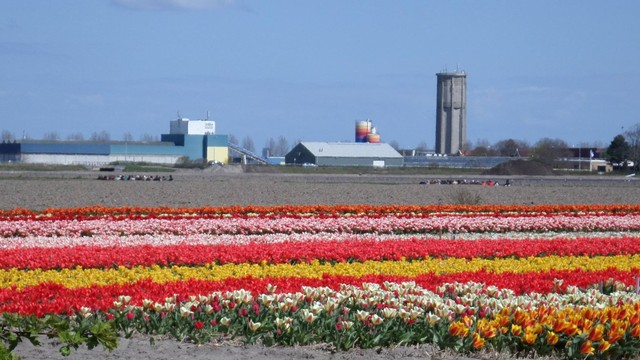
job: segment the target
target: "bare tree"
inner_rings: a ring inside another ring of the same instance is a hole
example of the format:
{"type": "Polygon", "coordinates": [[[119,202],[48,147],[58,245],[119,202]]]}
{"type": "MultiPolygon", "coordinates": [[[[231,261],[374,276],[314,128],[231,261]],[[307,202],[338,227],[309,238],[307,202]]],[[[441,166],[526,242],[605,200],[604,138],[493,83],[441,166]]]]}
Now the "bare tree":
{"type": "Polygon", "coordinates": [[[247,150],[253,152],[255,152],[255,145],[253,139],[249,136],[245,136],[242,141],[242,147],[247,150]]]}
{"type": "Polygon", "coordinates": [[[495,149],[493,149],[487,139],[479,139],[476,143],[475,147],[474,148],[470,150],[470,154],[474,156],[495,156],[495,149]]]}
{"type": "Polygon", "coordinates": [[[43,136],[43,140],[54,141],[60,140],[60,137],[58,133],[54,131],[49,131],[51,132],[45,132],[43,136]]]}
{"type": "Polygon", "coordinates": [[[145,133],[140,136],[140,141],[145,142],[151,142],[155,141],[155,137],[152,135],[148,133],[145,133]]]}
{"type": "Polygon", "coordinates": [[[93,132],[90,138],[91,141],[98,142],[106,142],[110,141],[110,134],[104,130],[100,132],[93,132]]]}
{"type": "Polygon", "coordinates": [[[128,142],[134,141],[133,140],[133,136],[130,132],[126,132],[123,136],[123,141],[128,142]]]}
{"type": "Polygon", "coordinates": [[[277,144],[277,154],[279,154],[275,156],[284,156],[288,153],[289,149],[289,144],[287,140],[284,136],[279,136],[277,144]]]}
{"type": "Polygon", "coordinates": [[[400,145],[398,141],[394,140],[392,140],[388,142],[389,145],[397,151],[400,149],[400,145]]]}
{"type": "Polygon", "coordinates": [[[15,139],[15,135],[11,132],[8,130],[2,130],[1,137],[2,137],[2,141],[7,142],[16,140],[15,139]]]}
{"type": "Polygon", "coordinates": [[[636,170],[640,170],[640,122],[625,132],[625,136],[629,145],[629,159],[634,162],[634,167],[636,170]]]}
{"type": "Polygon", "coordinates": [[[228,137],[228,142],[235,145],[239,144],[237,137],[233,134],[229,134],[228,137]]]}
{"type": "Polygon", "coordinates": [[[427,145],[426,141],[420,141],[416,147],[417,150],[423,150],[423,151],[428,149],[428,145],[427,145]]]}
{"type": "Polygon", "coordinates": [[[67,140],[74,141],[84,141],[84,135],[78,131],[67,136],[67,140]]]}
{"type": "Polygon", "coordinates": [[[269,139],[265,147],[268,152],[268,155],[274,157],[285,156],[289,150],[289,146],[288,142],[284,136],[279,136],[277,141],[273,138],[269,139]]]}
{"type": "Polygon", "coordinates": [[[275,155],[276,145],[277,147],[275,139],[271,137],[267,142],[265,145],[264,150],[263,152],[267,155],[265,156],[277,156],[275,155]]]}

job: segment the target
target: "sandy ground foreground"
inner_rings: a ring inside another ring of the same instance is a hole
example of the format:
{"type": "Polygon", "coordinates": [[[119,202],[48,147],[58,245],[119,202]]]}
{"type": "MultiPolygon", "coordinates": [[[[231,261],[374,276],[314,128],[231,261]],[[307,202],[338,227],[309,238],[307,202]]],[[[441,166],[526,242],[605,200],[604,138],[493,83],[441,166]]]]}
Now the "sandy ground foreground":
{"type": "MultiPolygon", "coordinates": [[[[541,178],[511,177],[511,186],[488,187],[479,185],[430,185],[420,184],[436,178],[426,176],[304,175],[252,174],[204,171],[182,171],[172,174],[174,181],[110,181],[96,180],[99,174],[94,172],[66,173],[0,172],[0,209],[22,208],[41,209],[50,207],[115,206],[160,206],[183,207],[236,205],[322,204],[438,204],[457,203],[462,198],[475,198],[482,204],[632,204],[640,202],[640,183],[636,179],[601,177],[541,178]]],[[[121,339],[118,347],[112,354],[100,348],[89,351],[83,347],[65,359],[244,359],[249,358],[260,360],[305,358],[310,359],[467,359],[449,352],[440,352],[429,346],[405,348],[354,350],[334,354],[322,347],[266,348],[258,345],[246,346],[239,344],[210,344],[199,346],[167,339],[157,341],[153,347],[145,337],[136,337],[132,339],[121,339]]],[[[60,346],[44,338],[44,346],[37,347],[22,343],[14,352],[24,359],[63,359],[58,350],[60,346]]],[[[473,358],[509,358],[498,354],[474,354],[473,358]]],[[[492,177],[503,184],[507,178],[492,177]]],[[[477,179],[490,179],[483,177],[473,177],[477,179]]]]}
{"type": "MultiPolygon", "coordinates": [[[[183,359],[203,360],[208,359],[241,360],[247,359],[258,360],[286,359],[349,360],[355,359],[372,360],[397,359],[451,359],[466,360],[471,358],[460,356],[449,351],[441,352],[431,346],[366,349],[354,349],[344,352],[332,353],[322,345],[301,347],[266,347],[259,345],[244,345],[240,343],[212,344],[198,345],[169,339],[156,341],[155,345],[150,345],[149,340],[141,336],[137,336],[130,339],[121,338],[117,349],[110,353],[102,348],[88,350],[84,347],[72,352],[69,357],[63,357],[58,351],[59,345],[43,338],[43,346],[35,347],[30,344],[22,344],[14,352],[23,359],[66,359],[70,360],[93,359],[101,360],[120,359],[145,359],[160,360],[183,359]]],[[[474,358],[509,359],[507,355],[491,355],[486,353],[474,358]]]]}

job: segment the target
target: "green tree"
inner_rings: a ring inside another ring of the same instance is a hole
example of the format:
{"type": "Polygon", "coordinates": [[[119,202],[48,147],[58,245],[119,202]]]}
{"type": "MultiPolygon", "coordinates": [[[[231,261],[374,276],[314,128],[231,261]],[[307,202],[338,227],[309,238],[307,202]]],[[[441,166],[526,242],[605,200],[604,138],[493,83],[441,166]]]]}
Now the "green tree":
{"type": "Polygon", "coordinates": [[[542,162],[546,164],[552,165],[556,159],[570,156],[570,152],[569,148],[567,144],[564,140],[559,139],[543,138],[538,141],[534,146],[532,153],[532,159],[542,162]]]}
{"type": "Polygon", "coordinates": [[[607,156],[611,163],[616,164],[624,163],[623,162],[629,158],[630,147],[624,136],[621,133],[612,140],[606,152],[607,156]]]}
{"type": "Polygon", "coordinates": [[[496,151],[499,156],[520,156],[520,151],[527,150],[530,146],[524,141],[517,140],[511,139],[502,140],[495,143],[493,147],[496,151]]]}

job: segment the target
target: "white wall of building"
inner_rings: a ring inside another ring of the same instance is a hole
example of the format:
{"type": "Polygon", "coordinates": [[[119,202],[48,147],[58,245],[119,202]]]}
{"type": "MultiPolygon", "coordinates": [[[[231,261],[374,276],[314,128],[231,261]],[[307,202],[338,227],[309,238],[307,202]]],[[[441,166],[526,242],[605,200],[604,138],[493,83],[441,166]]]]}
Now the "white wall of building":
{"type": "Polygon", "coordinates": [[[176,164],[178,160],[181,156],[177,155],[127,155],[123,154],[111,155],[92,155],[70,154],[22,154],[22,163],[47,164],[74,165],[95,166],[104,166],[116,161],[139,162],[143,162],[157,164],[176,164]]]}
{"type": "Polygon", "coordinates": [[[170,134],[177,134],[200,135],[211,135],[215,134],[215,121],[209,120],[192,120],[185,118],[181,118],[170,122],[170,134]]]}

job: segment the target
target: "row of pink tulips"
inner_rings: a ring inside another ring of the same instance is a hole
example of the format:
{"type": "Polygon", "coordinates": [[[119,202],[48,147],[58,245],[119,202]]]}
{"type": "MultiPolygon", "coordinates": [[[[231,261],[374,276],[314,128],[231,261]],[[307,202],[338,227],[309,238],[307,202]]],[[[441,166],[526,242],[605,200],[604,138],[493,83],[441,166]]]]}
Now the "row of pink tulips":
{"type": "Polygon", "coordinates": [[[470,216],[406,217],[387,216],[379,217],[284,218],[270,219],[257,218],[173,219],[126,219],[115,221],[100,219],[81,221],[74,220],[40,221],[0,221],[0,237],[18,237],[37,236],[46,237],[69,236],[93,236],[112,235],[121,236],[155,234],[189,235],[198,234],[220,235],[229,234],[322,233],[326,232],[383,234],[388,233],[428,233],[509,232],[533,232],[570,231],[579,232],[602,231],[640,231],[640,215],[614,216],[533,216],[518,217],[514,216],[502,217],[477,215],[470,216]]]}

